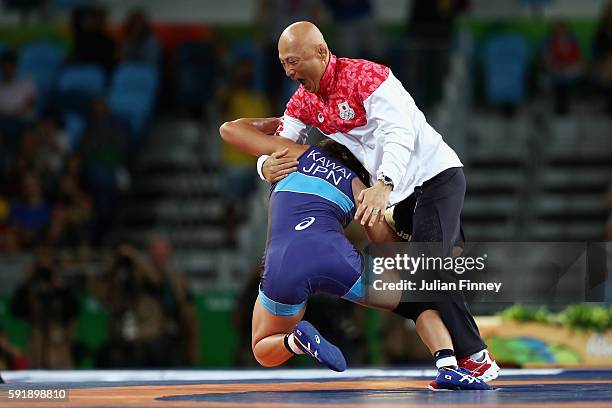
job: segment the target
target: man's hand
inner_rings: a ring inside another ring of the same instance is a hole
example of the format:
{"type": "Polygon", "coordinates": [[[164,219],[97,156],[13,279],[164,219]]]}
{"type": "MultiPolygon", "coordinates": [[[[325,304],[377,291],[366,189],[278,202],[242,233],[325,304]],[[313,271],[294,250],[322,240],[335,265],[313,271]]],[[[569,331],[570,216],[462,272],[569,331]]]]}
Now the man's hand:
{"type": "Polygon", "coordinates": [[[274,152],[270,156],[264,163],[262,169],[262,173],[265,179],[271,183],[277,182],[285,178],[289,174],[297,170],[298,161],[294,158],[286,157],[288,153],[288,149],[286,148],[281,151],[274,152]]]}
{"type": "Polygon", "coordinates": [[[382,223],[385,219],[384,214],[389,201],[389,195],[392,190],[392,185],[386,185],[380,181],[377,181],[375,185],[372,187],[362,190],[358,197],[359,206],[356,212],[355,217],[356,220],[360,220],[361,225],[365,225],[367,222],[370,227],[377,222],[382,223]]]}

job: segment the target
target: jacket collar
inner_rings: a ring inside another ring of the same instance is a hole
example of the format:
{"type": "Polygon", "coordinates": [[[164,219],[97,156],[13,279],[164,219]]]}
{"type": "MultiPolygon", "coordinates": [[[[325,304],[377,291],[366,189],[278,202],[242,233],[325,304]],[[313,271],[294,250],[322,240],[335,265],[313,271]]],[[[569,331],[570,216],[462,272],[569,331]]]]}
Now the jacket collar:
{"type": "Polygon", "coordinates": [[[337,57],[330,53],[330,58],[328,64],[320,81],[319,88],[315,95],[326,99],[333,90],[335,84],[336,76],[336,71],[337,57]]]}

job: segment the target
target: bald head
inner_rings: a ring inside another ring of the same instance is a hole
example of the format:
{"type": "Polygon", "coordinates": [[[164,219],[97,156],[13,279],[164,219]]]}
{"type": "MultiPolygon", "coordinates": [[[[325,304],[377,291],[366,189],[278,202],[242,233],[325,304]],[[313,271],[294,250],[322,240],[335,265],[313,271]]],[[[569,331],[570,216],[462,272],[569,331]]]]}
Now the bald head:
{"type": "Polygon", "coordinates": [[[284,30],[279,39],[278,45],[279,57],[287,76],[294,80],[298,81],[310,92],[315,93],[319,88],[319,83],[329,60],[329,49],[321,32],[315,25],[306,21],[293,23],[284,30]]]}
{"type": "Polygon", "coordinates": [[[279,49],[284,48],[300,49],[312,47],[313,48],[321,45],[327,48],[327,45],[321,32],[315,25],[307,21],[300,22],[297,22],[290,25],[284,30],[279,39],[279,49]]]}

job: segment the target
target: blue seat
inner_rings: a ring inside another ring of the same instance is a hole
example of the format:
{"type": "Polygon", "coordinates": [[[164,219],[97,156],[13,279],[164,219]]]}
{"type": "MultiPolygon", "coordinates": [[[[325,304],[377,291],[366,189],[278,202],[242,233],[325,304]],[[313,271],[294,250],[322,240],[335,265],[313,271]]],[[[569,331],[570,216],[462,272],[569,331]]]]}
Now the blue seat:
{"type": "Polygon", "coordinates": [[[137,145],[147,129],[148,123],[155,105],[155,100],[158,86],[159,76],[157,68],[153,65],[147,64],[128,63],[118,66],[113,74],[108,94],[108,102],[111,113],[117,117],[127,120],[131,126],[133,146],[137,145]]]}
{"type": "Polygon", "coordinates": [[[492,104],[517,104],[523,102],[526,98],[526,82],[527,70],[529,62],[529,54],[527,42],[522,36],[512,33],[505,33],[496,35],[488,40],[485,46],[484,53],[484,62],[486,97],[487,101],[492,104]]]}
{"type": "Polygon", "coordinates": [[[57,84],[57,89],[60,94],[73,93],[77,93],[86,95],[92,97],[99,97],[103,95],[105,90],[105,76],[104,71],[101,66],[91,64],[85,65],[76,65],[66,66],[60,73],[57,84]]]}
{"type": "Polygon", "coordinates": [[[109,109],[116,118],[125,120],[129,123],[131,135],[131,149],[137,149],[139,143],[147,129],[151,115],[153,106],[153,100],[144,94],[132,93],[115,93],[109,95],[108,100],[109,109]]]}
{"type": "Polygon", "coordinates": [[[214,92],[214,81],[216,72],[215,55],[212,45],[206,42],[187,42],[178,46],[176,52],[175,76],[176,102],[177,106],[185,110],[196,113],[201,113],[203,107],[207,102],[211,100],[214,92]]]}
{"type": "Polygon", "coordinates": [[[19,77],[28,77],[36,82],[39,97],[38,106],[39,111],[46,106],[47,99],[55,81],[58,71],[62,64],[64,59],[64,52],[62,48],[54,42],[38,42],[30,43],[22,48],[19,54],[17,66],[17,73],[19,77]]]}
{"type": "Polygon", "coordinates": [[[105,74],[103,68],[95,64],[68,65],[61,70],[57,80],[57,84],[51,104],[54,109],[63,114],[64,120],[72,149],[78,147],[87,119],[91,115],[92,99],[103,97],[105,93],[105,74]]]}
{"type": "Polygon", "coordinates": [[[154,96],[157,90],[159,78],[158,70],[154,65],[134,63],[120,64],[115,70],[111,79],[110,92],[113,93],[118,91],[125,92],[131,92],[146,93],[154,96]]]}

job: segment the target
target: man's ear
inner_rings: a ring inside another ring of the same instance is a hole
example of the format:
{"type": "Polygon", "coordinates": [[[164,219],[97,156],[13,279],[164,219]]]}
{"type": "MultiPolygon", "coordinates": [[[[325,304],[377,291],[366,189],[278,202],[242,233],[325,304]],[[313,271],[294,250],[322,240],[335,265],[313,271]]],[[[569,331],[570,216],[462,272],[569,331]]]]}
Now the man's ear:
{"type": "Polygon", "coordinates": [[[317,47],[317,56],[323,60],[327,57],[327,52],[328,52],[326,48],[323,44],[319,44],[317,47]]]}

